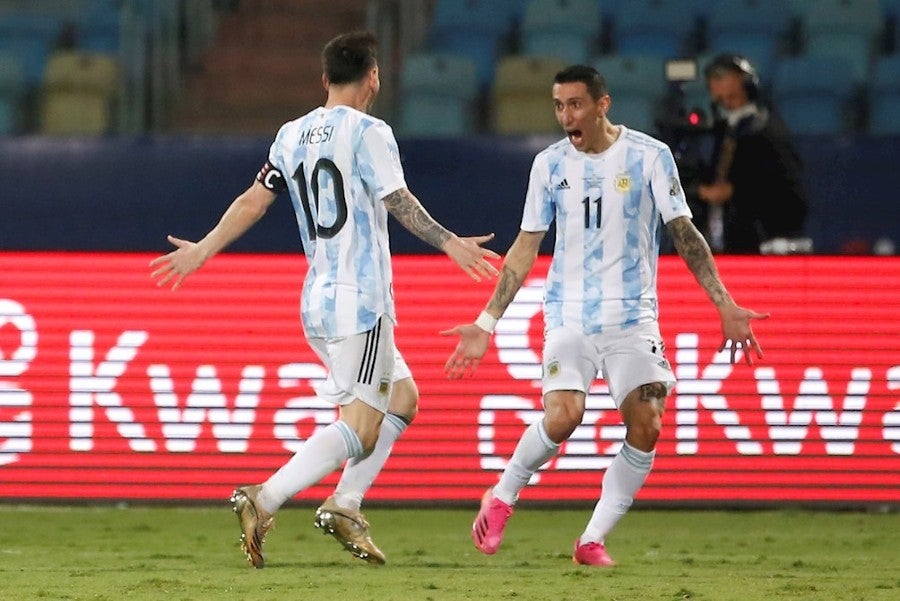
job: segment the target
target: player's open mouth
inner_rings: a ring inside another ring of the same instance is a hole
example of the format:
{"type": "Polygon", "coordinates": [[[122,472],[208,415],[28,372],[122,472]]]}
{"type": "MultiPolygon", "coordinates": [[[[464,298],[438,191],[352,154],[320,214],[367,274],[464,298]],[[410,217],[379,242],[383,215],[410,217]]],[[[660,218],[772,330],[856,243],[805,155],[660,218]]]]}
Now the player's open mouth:
{"type": "Polygon", "coordinates": [[[567,135],[569,139],[572,144],[577,146],[582,142],[583,138],[581,130],[570,130],[572,131],[567,131],[567,135]]]}

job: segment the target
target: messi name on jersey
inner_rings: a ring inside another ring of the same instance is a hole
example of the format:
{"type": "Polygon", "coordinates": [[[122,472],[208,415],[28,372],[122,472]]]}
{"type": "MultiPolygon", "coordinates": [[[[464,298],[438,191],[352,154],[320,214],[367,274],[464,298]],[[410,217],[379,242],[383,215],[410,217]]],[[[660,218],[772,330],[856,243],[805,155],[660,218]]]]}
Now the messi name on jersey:
{"type": "Polygon", "coordinates": [[[317,144],[328,141],[331,139],[334,128],[334,125],[323,125],[325,126],[312,127],[300,133],[298,140],[299,145],[317,144]]]}

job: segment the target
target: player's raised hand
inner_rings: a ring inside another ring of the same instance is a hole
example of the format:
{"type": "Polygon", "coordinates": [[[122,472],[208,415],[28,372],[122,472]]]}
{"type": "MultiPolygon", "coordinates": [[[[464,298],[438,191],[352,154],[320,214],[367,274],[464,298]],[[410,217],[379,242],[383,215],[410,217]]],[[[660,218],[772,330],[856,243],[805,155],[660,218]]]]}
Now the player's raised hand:
{"type": "Polygon", "coordinates": [[[444,243],[442,250],[465,272],[475,281],[481,281],[481,277],[496,277],[499,273],[498,269],[491,264],[487,259],[499,259],[501,255],[481,245],[494,239],[494,233],[485,235],[468,237],[460,237],[453,235],[444,243]]]}
{"type": "Polygon", "coordinates": [[[151,277],[155,279],[157,286],[164,286],[172,281],[172,290],[176,290],[188,275],[201,267],[206,262],[206,256],[197,243],[177,238],[170,235],[166,239],[176,247],[174,251],[156,258],[150,262],[149,266],[156,269],[151,273],[151,277]]]}
{"type": "Polygon", "coordinates": [[[731,305],[720,311],[723,340],[719,350],[720,352],[726,348],[730,348],[730,361],[733,365],[736,360],[736,353],[739,349],[743,350],[744,358],[748,365],[753,365],[753,360],[749,351],[752,347],[758,358],[763,358],[763,352],[752,330],[750,322],[754,319],[765,319],[769,317],[769,313],[762,314],[735,305],[731,305]]]}
{"type": "Polygon", "coordinates": [[[486,351],[489,345],[490,335],[487,331],[474,324],[459,325],[439,333],[443,336],[459,335],[460,339],[455,350],[445,364],[445,372],[451,380],[473,375],[486,351]]]}

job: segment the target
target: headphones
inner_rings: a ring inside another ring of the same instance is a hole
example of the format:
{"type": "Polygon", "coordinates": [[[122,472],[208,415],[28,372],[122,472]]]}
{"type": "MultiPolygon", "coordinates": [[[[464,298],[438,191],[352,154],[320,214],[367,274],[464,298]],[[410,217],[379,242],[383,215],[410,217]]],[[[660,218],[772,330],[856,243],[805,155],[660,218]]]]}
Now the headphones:
{"type": "Polygon", "coordinates": [[[758,99],[760,91],[759,89],[760,83],[758,73],[749,60],[740,55],[725,53],[714,57],[704,70],[704,75],[707,80],[725,71],[737,73],[742,76],[744,87],[749,100],[753,101],[758,99]]]}

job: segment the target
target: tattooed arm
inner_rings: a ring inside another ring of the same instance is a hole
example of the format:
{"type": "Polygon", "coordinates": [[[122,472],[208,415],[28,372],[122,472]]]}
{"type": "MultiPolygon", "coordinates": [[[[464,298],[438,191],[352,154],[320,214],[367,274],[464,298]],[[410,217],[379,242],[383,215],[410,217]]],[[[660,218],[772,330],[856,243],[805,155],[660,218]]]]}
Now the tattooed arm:
{"type": "Polygon", "coordinates": [[[485,259],[500,257],[496,253],[480,246],[493,238],[493,234],[461,238],[448,230],[432,218],[419,201],[407,188],[401,188],[383,198],[387,209],[405,228],[425,242],[443,251],[474,280],[479,281],[481,276],[496,276],[499,271],[485,259]]]}
{"type": "Polygon", "coordinates": [[[409,231],[425,242],[438,249],[443,250],[443,246],[453,234],[435,221],[425,209],[417,198],[407,188],[402,188],[385,197],[383,201],[388,211],[409,231]]]}
{"type": "MultiPolygon", "coordinates": [[[[499,278],[492,295],[485,309],[486,313],[496,320],[501,317],[521,287],[536,259],[545,232],[531,232],[521,231],[506,255],[499,278]]],[[[445,336],[458,335],[460,339],[455,350],[445,365],[445,371],[450,378],[455,379],[472,374],[489,346],[490,333],[475,323],[459,325],[440,333],[445,336]]]]}
{"type": "Polygon", "coordinates": [[[499,319],[512,301],[531,269],[537,257],[541,242],[546,232],[532,232],[520,231],[507,253],[502,266],[500,275],[494,291],[485,310],[494,317],[499,319]]]}
{"type": "Polygon", "coordinates": [[[710,249],[706,241],[688,217],[680,217],[670,221],[667,225],[668,230],[674,242],[675,248],[706,293],[719,310],[735,303],[721,281],[710,249]]]}
{"type": "Polygon", "coordinates": [[[677,251],[720,313],[723,340],[720,351],[730,345],[731,355],[731,363],[735,362],[737,350],[743,348],[746,363],[753,364],[748,348],[752,346],[758,356],[762,358],[762,350],[753,333],[750,323],[750,319],[766,319],[770,314],[760,314],[738,306],[727,291],[719,276],[712,254],[707,243],[688,217],[679,217],[666,224],[677,251]]]}

